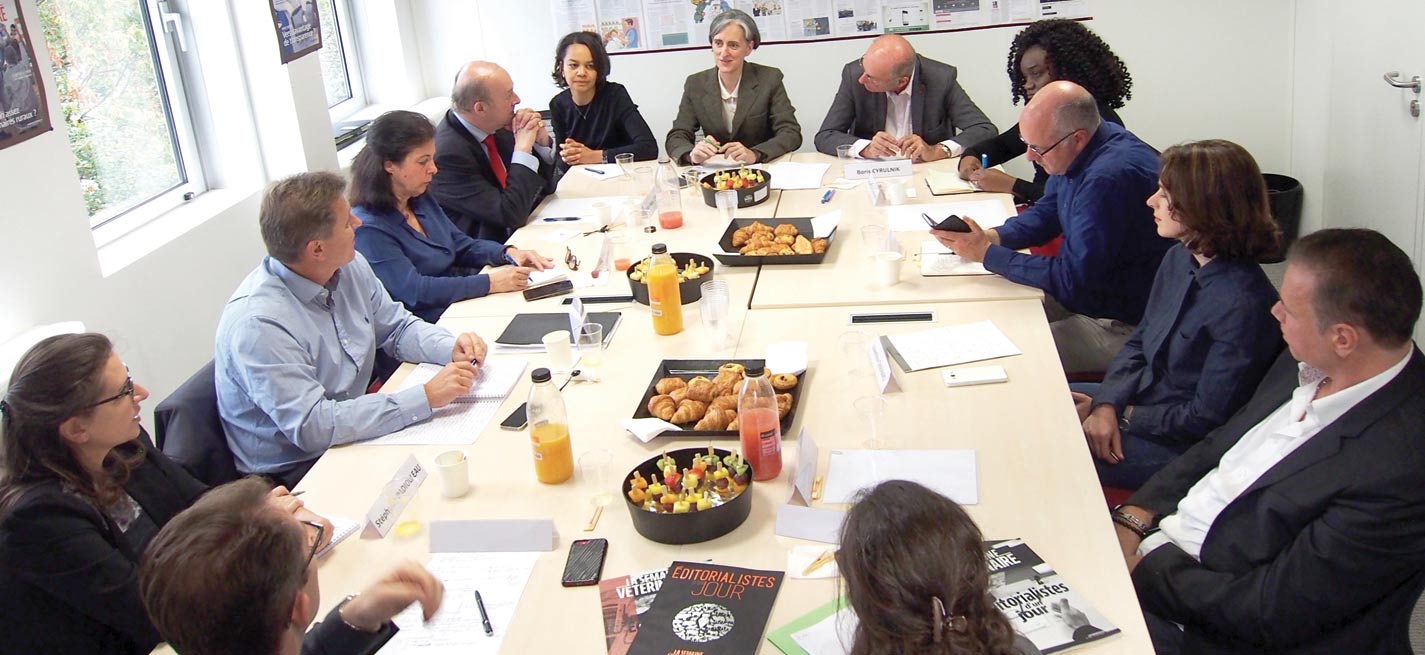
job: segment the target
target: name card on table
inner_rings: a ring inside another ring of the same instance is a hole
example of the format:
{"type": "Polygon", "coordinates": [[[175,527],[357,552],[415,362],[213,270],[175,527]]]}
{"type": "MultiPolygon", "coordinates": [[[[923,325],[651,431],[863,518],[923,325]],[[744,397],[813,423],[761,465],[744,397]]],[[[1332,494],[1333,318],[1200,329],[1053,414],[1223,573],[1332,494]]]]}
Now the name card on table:
{"type": "Polygon", "coordinates": [[[813,487],[818,461],[818,448],[810,436],[807,428],[803,427],[799,434],[797,445],[797,463],[787,504],[791,505],[810,506],[813,496],[813,487]]]}
{"type": "Polygon", "coordinates": [[[853,180],[873,178],[910,176],[913,174],[912,163],[910,159],[898,159],[894,160],[858,160],[844,165],[844,178],[853,180]]]}
{"type": "Polygon", "coordinates": [[[883,342],[886,337],[880,337],[872,340],[868,347],[870,351],[870,362],[876,378],[877,389],[882,393],[899,391],[902,387],[895,375],[895,367],[890,366],[889,357],[883,342]]]}
{"type": "Polygon", "coordinates": [[[401,465],[391,480],[384,487],[376,501],[366,515],[366,525],[364,535],[374,534],[380,538],[384,538],[412,499],[427,476],[427,471],[412,454],[401,465]]]}

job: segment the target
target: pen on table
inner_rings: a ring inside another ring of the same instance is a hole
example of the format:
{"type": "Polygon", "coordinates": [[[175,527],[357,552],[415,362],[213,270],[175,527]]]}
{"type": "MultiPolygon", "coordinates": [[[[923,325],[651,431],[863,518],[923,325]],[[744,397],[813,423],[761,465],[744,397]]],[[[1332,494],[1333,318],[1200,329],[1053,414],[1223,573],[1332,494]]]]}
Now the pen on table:
{"type": "Polygon", "coordinates": [[[981,162],[982,168],[989,168],[988,153],[981,153],[981,162]]]}
{"type": "Polygon", "coordinates": [[[480,613],[484,631],[487,636],[493,636],[493,629],[483,602],[482,596],[477,589],[475,592],[475,597],[477,604],[480,613]]]}
{"type": "Polygon", "coordinates": [[[821,198],[820,203],[825,204],[829,202],[834,195],[835,189],[828,189],[821,198]]]}
{"type": "Polygon", "coordinates": [[[604,171],[597,168],[590,167],[585,169],[585,170],[594,174],[601,175],[605,175],[604,171]]]}
{"type": "Polygon", "coordinates": [[[544,222],[576,221],[581,220],[579,216],[561,216],[559,217],[547,217],[540,219],[544,222]]]}

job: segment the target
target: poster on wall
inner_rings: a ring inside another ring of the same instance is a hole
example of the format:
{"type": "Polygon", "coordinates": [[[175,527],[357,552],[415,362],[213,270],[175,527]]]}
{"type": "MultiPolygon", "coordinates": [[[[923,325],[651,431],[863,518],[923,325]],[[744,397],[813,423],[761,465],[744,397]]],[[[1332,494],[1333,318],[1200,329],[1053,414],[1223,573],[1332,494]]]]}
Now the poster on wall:
{"type": "Polygon", "coordinates": [[[282,63],[286,64],[321,48],[322,44],[319,15],[315,0],[271,0],[271,7],[282,63]]]}
{"type": "Polygon", "coordinates": [[[928,3],[922,0],[885,0],[883,3],[882,22],[884,33],[898,33],[928,31],[930,27],[930,21],[931,15],[926,6],[928,3]]]}
{"type": "Polygon", "coordinates": [[[647,45],[650,49],[696,46],[705,45],[708,23],[714,14],[707,13],[707,4],[715,5],[722,0],[695,0],[691,3],[687,0],[645,0],[644,7],[646,15],[645,34],[647,45]]]}
{"type": "Polygon", "coordinates": [[[832,19],[834,11],[831,0],[811,0],[803,3],[789,3],[786,7],[786,20],[791,39],[814,39],[832,36],[832,19]]]}
{"type": "Polygon", "coordinates": [[[881,34],[880,14],[881,7],[880,0],[835,0],[835,32],[837,36],[872,36],[881,34]]]}
{"type": "Polygon", "coordinates": [[[645,49],[644,28],[641,14],[642,4],[639,0],[597,0],[598,31],[607,52],[634,51],[645,49]]]}
{"type": "Polygon", "coordinates": [[[594,0],[551,0],[552,14],[555,20],[556,34],[562,36],[577,31],[598,32],[594,0]]]}
{"type": "MultiPolygon", "coordinates": [[[[784,6],[787,0],[737,0],[734,4],[734,8],[741,10],[752,16],[763,42],[784,41],[788,39],[788,30],[784,6]]],[[[792,38],[798,38],[799,32],[792,34],[792,38]]]]}
{"type": "Polygon", "coordinates": [[[14,145],[51,130],[44,91],[27,26],[20,12],[17,0],[0,0],[0,150],[14,145]]]}

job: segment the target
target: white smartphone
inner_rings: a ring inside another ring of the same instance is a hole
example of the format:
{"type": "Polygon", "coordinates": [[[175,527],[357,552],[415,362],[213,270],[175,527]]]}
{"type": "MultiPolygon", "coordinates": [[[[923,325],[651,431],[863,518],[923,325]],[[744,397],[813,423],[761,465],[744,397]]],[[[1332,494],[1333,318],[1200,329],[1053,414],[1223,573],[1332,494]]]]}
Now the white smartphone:
{"type": "Polygon", "coordinates": [[[943,371],[943,377],[947,387],[954,387],[1007,382],[1007,375],[1002,366],[985,366],[978,367],[955,369],[943,371]]]}

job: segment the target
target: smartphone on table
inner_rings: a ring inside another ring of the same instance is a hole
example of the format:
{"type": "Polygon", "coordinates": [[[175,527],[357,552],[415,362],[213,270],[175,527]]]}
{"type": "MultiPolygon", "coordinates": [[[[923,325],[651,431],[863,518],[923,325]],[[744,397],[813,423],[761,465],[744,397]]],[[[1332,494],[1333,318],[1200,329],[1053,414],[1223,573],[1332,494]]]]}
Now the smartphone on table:
{"type": "Polygon", "coordinates": [[[594,585],[599,582],[607,551],[608,541],[602,538],[580,539],[572,542],[561,581],[562,586],[570,587],[594,585]]]}

